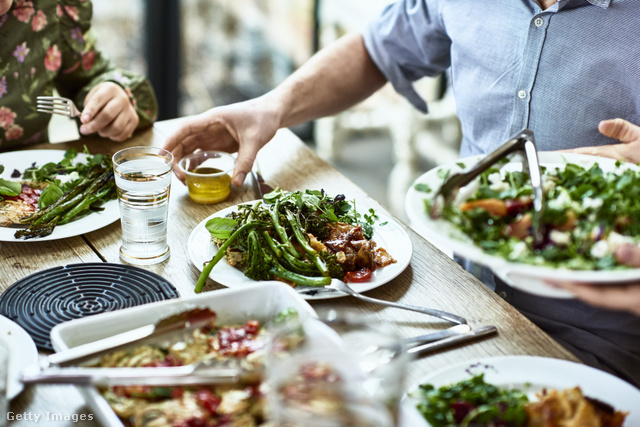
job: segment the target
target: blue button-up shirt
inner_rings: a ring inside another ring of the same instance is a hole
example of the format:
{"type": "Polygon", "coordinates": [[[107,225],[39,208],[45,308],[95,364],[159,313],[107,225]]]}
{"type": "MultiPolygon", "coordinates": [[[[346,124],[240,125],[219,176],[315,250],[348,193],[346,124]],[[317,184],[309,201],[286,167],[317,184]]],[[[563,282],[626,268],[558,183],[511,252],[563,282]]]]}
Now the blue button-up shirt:
{"type": "Polygon", "coordinates": [[[496,148],[523,127],[534,130],[538,150],[549,150],[589,145],[610,144],[612,140],[599,134],[597,128],[600,120],[621,117],[640,125],[640,0],[560,0],[545,11],[533,0],[402,0],[392,4],[363,32],[366,48],[379,68],[396,89],[418,108],[427,112],[427,106],[414,89],[412,83],[424,76],[435,76],[449,68],[458,115],[461,121],[463,136],[461,156],[485,153],[496,148]]]}

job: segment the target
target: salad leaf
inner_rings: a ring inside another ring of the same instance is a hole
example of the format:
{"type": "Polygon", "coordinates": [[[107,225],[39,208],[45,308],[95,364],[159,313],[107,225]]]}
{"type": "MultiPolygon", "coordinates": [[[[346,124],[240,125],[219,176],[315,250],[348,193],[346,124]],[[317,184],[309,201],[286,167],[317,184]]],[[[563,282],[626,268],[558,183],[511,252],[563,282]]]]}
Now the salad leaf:
{"type": "Polygon", "coordinates": [[[205,226],[214,238],[221,239],[225,240],[229,238],[239,223],[237,220],[231,218],[223,217],[218,217],[210,219],[205,226]]]}
{"type": "Polygon", "coordinates": [[[22,191],[22,185],[18,182],[5,180],[0,178],[0,195],[10,196],[11,197],[19,195],[22,191]]]}
{"type": "Polygon", "coordinates": [[[38,208],[43,209],[50,205],[59,199],[63,195],[63,191],[54,183],[50,183],[42,192],[38,200],[38,208]]]}

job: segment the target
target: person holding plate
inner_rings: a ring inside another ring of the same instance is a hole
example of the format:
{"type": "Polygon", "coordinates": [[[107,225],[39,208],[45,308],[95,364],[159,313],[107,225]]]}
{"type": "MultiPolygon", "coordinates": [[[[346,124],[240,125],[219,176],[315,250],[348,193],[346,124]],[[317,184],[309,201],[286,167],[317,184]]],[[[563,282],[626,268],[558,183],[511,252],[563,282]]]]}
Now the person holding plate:
{"type": "Polygon", "coordinates": [[[36,112],[36,96],[51,96],[55,88],[61,96],[70,98],[82,109],[80,133],[87,135],[95,133],[115,141],[121,141],[131,136],[136,129],[150,126],[157,114],[157,104],[151,84],[144,76],[114,67],[96,47],[96,40],[91,31],[92,2],[88,0],[0,0],[0,123],[0,150],[4,151],[29,144],[48,141],[47,128],[51,115],[36,112]]]}
{"type": "MultiPolygon", "coordinates": [[[[539,150],[569,150],[588,145],[594,153],[636,162],[640,161],[640,138],[629,136],[637,130],[632,123],[640,123],[640,49],[640,2],[625,0],[517,0],[506,2],[482,0],[400,0],[390,4],[361,34],[348,34],[318,53],[274,90],[256,99],[212,109],[187,120],[164,144],[177,160],[199,148],[238,151],[238,160],[233,179],[234,185],[240,185],[250,170],[259,149],[272,139],[278,129],[339,112],[363,100],[389,82],[419,110],[428,113],[428,105],[414,89],[413,83],[424,76],[434,77],[450,69],[451,82],[463,135],[460,155],[464,157],[491,152],[523,127],[533,130],[539,150]]],[[[496,291],[584,362],[613,373],[640,387],[640,317],[623,310],[602,309],[577,300],[560,300],[530,295],[497,282],[496,291]]],[[[488,273],[486,282],[494,287],[493,275],[488,273]]]]}

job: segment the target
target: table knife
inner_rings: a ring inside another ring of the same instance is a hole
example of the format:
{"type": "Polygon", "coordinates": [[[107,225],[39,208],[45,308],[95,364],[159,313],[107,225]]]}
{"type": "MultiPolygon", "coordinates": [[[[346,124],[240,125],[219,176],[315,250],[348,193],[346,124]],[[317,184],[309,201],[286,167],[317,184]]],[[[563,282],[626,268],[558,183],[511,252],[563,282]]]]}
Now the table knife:
{"type": "Polygon", "coordinates": [[[462,335],[471,331],[471,327],[467,324],[463,324],[461,325],[457,325],[441,330],[418,336],[407,338],[404,340],[407,345],[412,346],[417,346],[431,342],[442,340],[447,338],[455,336],[462,335]]]}
{"type": "Polygon", "coordinates": [[[497,333],[497,328],[491,324],[487,326],[483,326],[465,333],[456,335],[436,341],[411,347],[406,351],[409,355],[417,357],[440,350],[451,347],[474,340],[492,335],[497,333]]]}

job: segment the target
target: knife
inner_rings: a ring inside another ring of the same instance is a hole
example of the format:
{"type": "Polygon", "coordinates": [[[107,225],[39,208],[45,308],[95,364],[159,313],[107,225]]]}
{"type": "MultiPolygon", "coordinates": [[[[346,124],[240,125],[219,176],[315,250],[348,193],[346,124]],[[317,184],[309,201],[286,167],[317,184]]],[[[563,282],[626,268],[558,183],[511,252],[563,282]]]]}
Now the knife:
{"type": "Polygon", "coordinates": [[[470,331],[471,331],[471,327],[467,324],[463,324],[461,325],[457,325],[441,330],[423,335],[408,338],[404,340],[407,345],[412,346],[418,346],[418,345],[445,339],[454,336],[461,335],[470,331]]]}
{"type": "Polygon", "coordinates": [[[254,166],[251,172],[253,177],[254,189],[261,200],[264,195],[273,191],[275,189],[268,184],[267,184],[263,178],[256,159],[254,166]]]}
{"type": "Polygon", "coordinates": [[[463,343],[485,337],[492,335],[497,333],[497,328],[492,325],[486,325],[462,334],[456,335],[436,341],[411,347],[407,351],[408,354],[416,357],[420,356],[463,343]]]}

